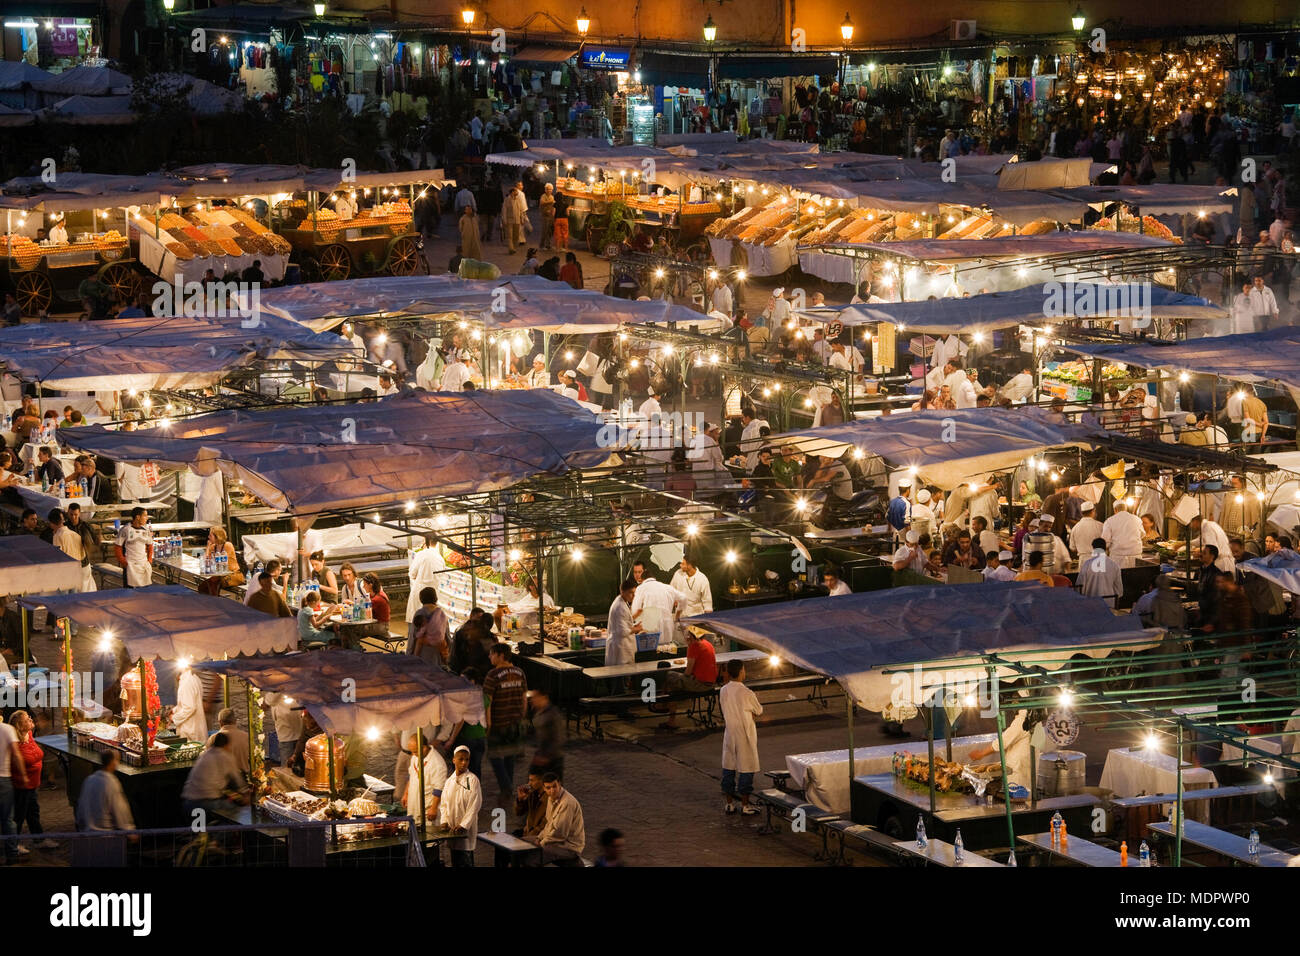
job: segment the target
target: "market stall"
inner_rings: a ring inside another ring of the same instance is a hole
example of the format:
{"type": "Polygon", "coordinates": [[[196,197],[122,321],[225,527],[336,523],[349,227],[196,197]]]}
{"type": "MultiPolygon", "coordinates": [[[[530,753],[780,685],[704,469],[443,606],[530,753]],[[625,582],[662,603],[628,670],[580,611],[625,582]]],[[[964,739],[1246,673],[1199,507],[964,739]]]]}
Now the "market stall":
{"type": "MultiPolygon", "coordinates": [[[[384,821],[387,816],[409,816],[419,809],[418,821],[425,821],[423,763],[418,761],[420,807],[382,806],[369,796],[366,788],[347,788],[345,781],[361,777],[360,771],[347,764],[348,739],[362,737],[371,740],[395,731],[423,736],[444,722],[483,720],[482,688],[413,656],[332,650],[317,653],[206,662],[195,667],[240,680],[262,693],[272,692],[290,697],[308,712],[322,732],[306,742],[306,774],[300,789],[288,791],[276,788],[256,794],[256,808],[267,818],[284,822],[358,821],[331,828],[332,840],[357,843],[395,838],[412,839],[412,834],[394,832],[384,821]],[[350,687],[351,693],[339,694],[340,686],[350,687]]],[[[422,826],[421,838],[452,835],[429,821],[422,826]]]]}
{"type": "MultiPolygon", "coordinates": [[[[43,608],[60,619],[64,648],[64,677],[82,668],[95,672],[101,688],[121,688],[117,701],[104,701],[121,721],[110,722],[108,713],[77,722],[73,697],[65,707],[65,733],[42,736],[37,742],[66,766],[69,802],[75,805],[82,782],[99,768],[99,759],[106,748],[118,750],[127,771],[121,778],[138,827],[163,826],[181,822],[179,793],[190,766],[201,751],[203,741],[166,733],[155,661],[177,662],[182,673],[190,661],[235,655],[279,652],[297,647],[298,635],[294,621],[271,617],[232,601],[201,595],[182,587],[153,586],[83,594],[28,596],[20,602],[27,608],[43,608]],[[78,662],[72,658],[73,627],[99,634],[94,661],[78,662]]],[[[261,743],[252,721],[249,727],[250,767],[242,768],[254,782],[261,777],[261,743]]]]}
{"type": "Polygon", "coordinates": [[[7,289],[13,292],[25,315],[38,316],[49,310],[56,301],[70,302],[97,297],[127,305],[142,289],[141,277],[130,247],[131,222],[142,208],[159,204],[166,186],[151,177],[140,177],[61,173],[52,187],[37,176],[6,181],[0,203],[5,218],[4,235],[0,237],[0,268],[7,289]]]}
{"type": "Polygon", "coordinates": [[[185,213],[167,212],[158,217],[153,229],[146,226],[133,229],[132,235],[139,243],[139,260],[150,271],[164,278],[198,283],[210,269],[219,279],[232,274],[239,276],[256,262],[267,280],[278,281],[283,279],[292,248],[287,240],[273,232],[249,212],[236,206],[206,208],[201,204],[185,213]]]}

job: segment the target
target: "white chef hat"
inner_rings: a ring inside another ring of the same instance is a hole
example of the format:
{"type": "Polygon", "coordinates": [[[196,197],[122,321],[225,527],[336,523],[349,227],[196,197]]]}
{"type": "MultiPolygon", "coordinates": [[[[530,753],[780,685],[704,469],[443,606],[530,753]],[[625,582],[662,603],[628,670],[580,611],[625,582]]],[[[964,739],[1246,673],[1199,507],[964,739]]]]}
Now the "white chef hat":
{"type": "Polygon", "coordinates": [[[1081,512],[1089,512],[1094,510],[1094,506],[1093,502],[1086,500],[1081,503],[1080,508],[1081,512]]]}
{"type": "Polygon", "coordinates": [[[773,296],[778,297],[782,296],[784,292],[784,287],[776,287],[773,291],[773,296]]]}
{"type": "Polygon", "coordinates": [[[576,372],[573,370],[566,370],[561,373],[562,377],[571,377],[576,379],[576,372]]]}
{"type": "Polygon", "coordinates": [[[1037,520],[1040,525],[1051,526],[1054,522],[1054,518],[1052,515],[1042,514],[1037,520]]]}
{"type": "Polygon", "coordinates": [[[998,552],[998,557],[1000,561],[1011,561],[1014,557],[1013,552],[1006,550],[1002,550],[998,552]]]}
{"type": "Polygon", "coordinates": [[[919,532],[915,530],[909,530],[906,534],[906,540],[908,544],[915,544],[919,542],[920,536],[919,532]]]}
{"type": "Polygon", "coordinates": [[[534,356],[532,360],[533,364],[540,364],[545,365],[545,360],[542,354],[539,353],[534,356]]]}
{"type": "Polygon", "coordinates": [[[651,398],[656,397],[656,392],[653,386],[647,386],[647,396],[651,398]]]}
{"type": "Polygon", "coordinates": [[[898,486],[900,489],[905,488],[910,488],[912,485],[912,481],[909,477],[904,477],[899,479],[898,486]]]}
{"type": "Polygon", "coordinates": [[[921,489],[917,494],[917,502],[920,504],[926,504],[932,499],[929,491],[925,489],[921,489]]]}
{"type": "Polygon", "coordinates": [[[464,745],[460,745],[455,748],[453,752],[453,756],[458,753],[463,751],[468,755],[471,753],[470,748],[464,745]]]}

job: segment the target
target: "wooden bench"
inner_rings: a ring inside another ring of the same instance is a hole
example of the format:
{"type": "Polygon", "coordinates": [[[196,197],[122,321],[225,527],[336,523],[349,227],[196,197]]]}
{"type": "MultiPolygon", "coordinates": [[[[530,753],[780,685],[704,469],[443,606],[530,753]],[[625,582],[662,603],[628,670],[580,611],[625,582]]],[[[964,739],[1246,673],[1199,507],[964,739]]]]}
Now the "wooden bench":
{"type": "MultiPolygon", "coordinates": [[[[747,686],[756,693],[773,690],[785,690],[794,688],[811,687],[811,692],[803,699],[827,709],[829,703],[822,692],[830,680],[823,675],[815,674],[802,674],[772,678],[762,678],[746,682],[747,686]]],[[[769,704],[782,703],[787,701],[770,701],[769,704]]]]}
{"type": "Polygon", "coordinates": [[[851,865],[847,852],[850,842],[862,845],[856,848],[862,853],[872,849],[884,850],[892,848],[893,840],[872,826],[854,823],[851,819],[838,818],[825,822],[824,829],[829,836],[837,840],[837,851],[830,856],[830,861],[846,865],[851,865]]]}
{"type": "Polygon", "coordinates": [[[485,831],[478,834],[478,839],[492,846],[494,850],[494,867],[522,867],[541,864],[542,850],[540,846],[521,839],[508,832],[498,832],[485,831]]]}
{"type": "Polygon", "coordinates": [[[764,771],[764,773],[771,780],[773,787],[783,792],[789,792],[787,785],[791,776],[789,771],[782,770],[780,771],[764,771]]]}
{"type": "Polygon", "coordinates": [[[821,836],[823,849],[814,857],[819,860],[832,860],[828,840],[830,834],[829,823],[842,819],[840,815],[822,809],[794,795],[778,789],[764,789],[751,795],[763,804],[766,816],[764,825],[758,829],[760,833],[770,834],[775,832],[772,822],[773,813],[793,826],[797,819],[801,819],[804,826],[821,836]]]}
{"type": "Polygon", "coordinates": [[[99,590],[112,589],[119,589],[125,587],[125,569],[115,564],[104,562],[93,565],[92,574],[97,578],[97,586],[99,590]]]}

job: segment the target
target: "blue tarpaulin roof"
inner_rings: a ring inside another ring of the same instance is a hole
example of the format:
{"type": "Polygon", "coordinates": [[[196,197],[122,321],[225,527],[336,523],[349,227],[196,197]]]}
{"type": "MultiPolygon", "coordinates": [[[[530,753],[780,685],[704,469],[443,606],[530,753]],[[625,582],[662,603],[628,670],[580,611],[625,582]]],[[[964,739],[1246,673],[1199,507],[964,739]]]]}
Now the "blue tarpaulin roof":
{"type": "Polygon", "coordinates": [[[1127,345],[1070,344],[1059,346],[1069,352],[1103,359],[1107,362],[1128,364],[1150,369],[1165,369],[1217,375],[1230,379],[1251,382],[1277,381],[1291,387],[1300,387],[1300,329],[1288,326],[1267,331],[1209,337],[1180,342],[1127,345]]]}
{"type": "Polygon", "coordinates": [[[21,325],[0,330],[0,360],[6,371],[26,381],[38,381],[49,387],[70,390],[188,388],[211,383],[229,370],[261,360],[293,359],[319,362],[352,356],[352,346],[335,335],[317,333],[297,323],[264,313],[258,314],[250,301],[247,318],[236,315],[222,317],[192,316],[128,318],[86,323],[59,322],[21,325]]]}
{"type": "Polygon", "coordinates": [[[1076,444],[1089,445],[1094,437],[1105,432],[1092,418],[1079,425],[1068,422],[1062,415],[1034,405],[1015,408],[997,407],[907,412],[787,433],[769,438],[767,443],[775,445],[795,443],[806,453],[840,457],[849,445],[881,458],[893,467],[915,466],[923,479],[942,488],[951,488],[968,479],[1015,467],[1031,456],[1047,448],[1076,444]]]}
{"type": "Polygon", "coordinates": [[[1275,553],[1262,557],[1239,562],[1238,567],[1245,571],[1253,572],[1292,593],[1300,593],[1300,554],[1291,549],[1284,549],[1275,553]]]}
{"type": "MultiPolygon", "coordinates": [[[[1116,616],[1102,599],[1086,597],[1068,588],[1049,588],[1036,583],[995,583],[905,587],[840,596],[764,605],[692,617],[688,622],[773,654],[802,668],[834,678],[858,704],[879,712],[899,693],[900,681],[880,670],[942,661],[943,669],[969,668],[978,676],[980,654],[1062,648],[1153,640],[1158,631],[1144,630],[1136,616],[1116,616]]],[[[1039,655],[1036,663],[1053,670],[1066,655],[1039,655]]]]}
{"type": "Polygon", "coordinates": [[[125,432],[97,426],[60,429],[60,440],[73,447],[127,462],[153,461],[207,475],[220,471],[272,506],[301,516],[396,505],[425,497],[498,490],[540,473],[556,474],[601,463],[610,453],[600,442],[601,421],[579,404],[552,391],[542,389],[461,393],[406,392],[371,403],[215,412],[180,421],[169,426],[125,432]]]}
{"type": "Polygon", "coordinates": [[[1149,284],[1142,285],[1141,301],[1132,294],[1133,287],[1089,282],[1035,285],[1008,292],[991,293],[963,298],[942,298],[933,300],[853,305],[841,311],[836,318],[848,326],[875,322],[888,322],[912,331],[938,334],[988,332],[1022,324],[1039,325],[1079,318],[1129,317],[1126,313],[1146,304],[1153,318],[1218,319],[1226,317],[1226,311],[1202,298],[1174,292],[1149,284]],[[1120,290],[1125,290],[1126,298],[1121,298],[1120,290]]]}

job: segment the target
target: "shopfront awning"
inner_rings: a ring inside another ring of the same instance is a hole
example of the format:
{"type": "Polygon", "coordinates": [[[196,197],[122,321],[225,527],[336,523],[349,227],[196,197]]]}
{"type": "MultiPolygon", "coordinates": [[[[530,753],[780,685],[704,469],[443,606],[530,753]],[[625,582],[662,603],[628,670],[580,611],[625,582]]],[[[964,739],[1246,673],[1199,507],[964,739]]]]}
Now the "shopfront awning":
{"type": "Polygon", "coordinates": [[[764,605],[692,617],[690,623],[775,655],[796,666],[834,679],[854,701],[868,710],[880,711],[892,701],[916,704],[925,698],[907,679],[914,675],[924,684],[935,680],[935,671],[946,671],[950,682],[958,682],[955,674],[969,671],[970,685],[984,678],[983,655],[995,652],[1003,657],[1057,670],[1075,653],[1104,658],[1113,645],[1123,643],[1130,650],[1157,642],[1161,631],[1143,628],[1136,615],[1116,615],[1103,599],[1085,597],[1071,589],[1045,587],[1037,583],[1006,583],[902,587],[873,592],[764,605]],[[887,670],[912,670],[912,674],[883,672],[887,670]]]}
{"type": "Polygon", "coordinates": [[[371,731],[411,730],[420,727],[465,719],[472,723],[482,716],[482,689],[466,679],[446,672],[415,656],[335,649],[273,657],[203,662],[193,668],[246,680],[264,692],[278,692],[300,703],[327,733],[346,735],[371,731]],[[349,688],[349,694],[340,693],[341,688],[349,688]]]}
{"type": "Polygon", "coordinates": [[[1013,408],[994,407],[907,412],[771,436],[765,443],[777,446],[793,444],[807,454],[837,458],[853,447],[881,459],[894,468],[915,468],[923,481],[951,490],[963,482],[1016,467],[1026,459],[1050,448],[1069,446],[1089,447],[1103,430],[1098,422],[1086,417],[1082,424],[1071,423],[1062,415],[1036,405],[1013,408]]]}
{"type": "Polygon", "coordinates": [[[201,594],[180,585],[152,586],[140,588],[26,597],[19,602],[28,607],[46,607],[52,616],[71,619],[79,628],[108,633],[124,644],[131,659],[204,660],[226,656],[264,654],[288,650],[297,646],[299,637],[294,618],[277,618],[225,598],[201,594]]]}
{"type": "Polygon", "coordinates": [[[578,49],[570,46],[556,47],[537,45],[528,45],[518,49],[510,58],[514,61],[543,64],[558,64],[566,62],[578,54],[578,49]]]}
{"type": "Polygon", "coordinates": [[[336,335],[319,333],[277,316],[249,312],[250,316],[191,316],[126,318],[109,322],[25,324],[0,330],[0,366],[22,380],[64,390],[195,388],[211,383],[228,371],[257,361],[290,360],[321,362],[353,356],[351,347],[336,335]]]}
{"type": "Polygon", "coordinates": [[[33,593],[48,593],[58,591],[75,591],[81,587],[83,575],[81,563],[58,548],[34,535],[21,534],[5,537],[0,548],[0,596],[15,596],[33,593]]]}
{"type": "Polygon", "coordinates": [[[177,469],[188,467],[202,477],[219,471],[277,510],[303,516],[394,506],[423,498],[499,490],[538,474],[563,474],[573,469],[598,465],[611,454],[602,439],[602,422],[581,405],[548,389],[459,392],[406,392],[369,403],[221,411],[176,422],[171,425],[127,432],[96,426],[60,430],[60,440],[72,447],[129,463],[152,461],[177,469]]]}
{"type": "Polygon", "coordinates": [[[835,56],[789,56],[769,57],[736,55],[721,57],[718,67],[719,79],[764,79],[817,76],[824,78],[836,77],[840,66],[835,56]]]}
{"type": "Polygon", "coordinates": [[[643,84],[656,86],[681,87],[692,89],[706,89],[709,84],[709,65],[707,57],[676,54],[647,52],[642,54],[638,66],[643,84]]]}
{"type": "Polygon", "coordinates": [[[1179,342],[1132,344],[1062,344],[1057,347],[1065,351],[1100,359],[1110,363],[1121,363],[1143,368],[1217,375],[1225,379],[1247,382],[1278,382],[1293,389],[1300,388],[1300,327],[1282,327],[1269,331],[1208,337],[1179,342]]]}

